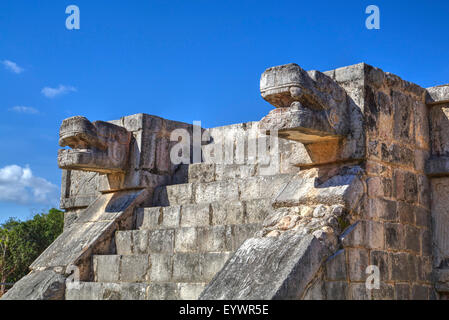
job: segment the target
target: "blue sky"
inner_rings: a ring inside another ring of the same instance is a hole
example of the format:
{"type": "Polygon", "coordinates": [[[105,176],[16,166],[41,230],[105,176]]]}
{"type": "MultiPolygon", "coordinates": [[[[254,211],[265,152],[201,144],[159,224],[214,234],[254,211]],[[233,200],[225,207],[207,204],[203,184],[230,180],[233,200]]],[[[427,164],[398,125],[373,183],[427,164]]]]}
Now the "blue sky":
{"type": "Polygon", "coordinates": [[[35,213],[58,204],[61,173],[57,166],[58,132],[61,121],[69,116],[82,115],[92,120],[113,120],[125,115],[143,112],[190,123],[200,119],[204,127],[209,127],[258,120],[273,108],[261,99],[259,92],[259,77],[267,67],[295,62],[307,69],[328,70],[361,62],[369,63],[426,87],[449,82],[449,66],[448,61],[449,1],[280,1],[213,1],[73,0],[69,1],[39,0],[1,0],[0,8],[0,223],[12,216],[25,219],[35,213]],[[72,3],[80,8],[81,29],[68,31],[65,26],[66,7],[72,3]],[[365,8],[371,4],[377,5],[381,12],[381,30],[367,30],[365,8]]]}

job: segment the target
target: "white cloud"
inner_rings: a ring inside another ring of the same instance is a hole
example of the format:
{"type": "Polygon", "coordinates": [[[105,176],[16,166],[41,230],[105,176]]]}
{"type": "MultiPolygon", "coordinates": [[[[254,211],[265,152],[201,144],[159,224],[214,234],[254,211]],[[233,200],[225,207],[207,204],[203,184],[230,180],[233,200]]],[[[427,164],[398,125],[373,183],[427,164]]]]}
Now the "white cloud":
{"type": "Polygon", "coordinates": [[[54,98],[57,96],[69,93],[70,92],[76,92],[77,90],[75,87],[71,86],[60,85],[56,88],[46,87],[41,90],[42,94],[48,98],[54,98]]]}
{"type": "Polygon", "coordinates": [[[23,72],[24,70],[23,68],[19,67],[16,63],[9,60],[3,60],[2,63],[5,67],[5,68],[14,73],[19,74],[23,72]]]}
{"type": "Polygon", "coordinates": [[[34,176],[30,168],[27,166],[23,168],[17,165],[11,165],[0,168],[0,202],[8,202],[23,205],[29,205],[38,204],[52,206],[57,206],[59,194],[59,188],[55,185],[43,178],[34,176]]]}
{"type": "Polygon", "coordinates": [[[39,113],[40,112],[36,109],[32,107],[20,106],[16,106],[14,107],[9,109],[9,111],[17,112],[18,113],[35,114],[39,113]]]}

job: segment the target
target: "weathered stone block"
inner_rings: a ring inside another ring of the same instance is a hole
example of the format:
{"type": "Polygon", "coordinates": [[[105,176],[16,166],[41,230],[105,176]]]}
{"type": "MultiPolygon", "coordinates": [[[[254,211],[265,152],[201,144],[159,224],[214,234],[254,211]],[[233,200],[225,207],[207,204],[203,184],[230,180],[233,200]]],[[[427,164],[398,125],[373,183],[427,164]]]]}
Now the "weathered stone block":
{"type": "Polygon", "coordinates": [[[273,207],[289,207],[298,206],[311,203],[317,203],[330,206],[340,204],[346,206],[348,210],[355,210],[357,205],[363,194],[364,187],[357,175],[360,172],[361,168],[357,166],[353,166],[345,169],[339,174],[333,176],[323,182],[312,175],[317,171],[306,171],[294,176],[289,176],[285,186],[280,191],[273,202],[273,207]]]}
{"type": "Polygon", "coordinates": [[[218,180],[241,179],[245,179],[251,177],[256,176],[257,172],[258,165],[230,165],[228,166],[217,166],[216,169],[216,179],[218,180]]]}
{"type": "Polygon", "coordinates": [[[206,203],[224,201],[222,202],[237,200],[239,199],[239,195],[238,186],[236,182],[232,181],[215,181],[217,182],[195,184],[195,203],[206,203]]]}
{"type": "Polygon", "coordinates": [[[394,286],[390,284],[387,284],[383,282],[380,283],[380,288],[378,289],[374,289],[370,290],[371,295],[371,299],[376,300],[393,300],[394,298],[394,286]]]}
{"type": "Polygon", "coordinates": [[[405,175],[405,199],[409,202],[413,203],[417,203],[418,201],[418,188],[417,179],[415,174],[408,171],[405,175]]]}
{"type": "Polygon", "coordinates": [[[179,296],[181,300],[197,300],[201,293],[203,291],[206,284],[204,283],[181,283],[178,285],[179,291],[179,296]]]}
{"type": "Polygon", "coordinates": [[[218,299],[298,299],[303,296],[308,285],[314,278],[323,261],[328,257],[329,251],[319,240],[312,236],[301,236],[293,232],[286,232],[278,238],[251,238],[244,243],[208,285],[200,296],[200,300],[218,299]],[[278,270],[274,273],[268,270],[278,270]]]}
{"type": "Polygon", "coordinates": [[[366,220],[362,221],[359,221],[355,224],[347,229],[340,237],[344,246],[347,247],[358,247],[360,246],[373,249],[380,249],[384,248],[384,236],[385,232],[383,223],[375,221],[366,220]]]}
{"type": "Polygon", "coordinates": [[[171,162],[166,160],[170,159],[170,152],[169,148],[170,142],[168,138],[159,137],[156,141],[156,166],[157,172],[162,173],[169,173],[171,168],[170,166],[171,162]]]}
{"type": "Polygon", "coordinates": [[[149,277],[150,266],[149,255],[133,255],[131,256],[121,256],[120,277],[120,281],[125,282],[143,282],[147,281],[149,277]]]}
{"type": "Polygon", "coordinates": [[[405,249],[413,251],[419,254],[421,251],[421,233],[420,229],[417,228],[412,226],[406,225],[405,228],[405,249]]]}
{"type": "Polygon", "coordinates": [[[430,231],[428,230],[423,230],[421,236],[421,250],[422,250],[421,254],[424,256],[431,256],[433,253],[432,247],[434,244],[434,242],[432,242],[432,235],[430,231]]]}
{"type": "Polygon", "coordinates": [[[369,218],[374,219],[381,219],[387,221],[397,221],[397,215],[396,208],[398,202],[379,198],[374,199],[368,199],[368,211],[367,213],[369,218]]]}
{"type": "Polygon", "coordinates": [[[166,187],[165,187],[167,191],[167,196],[169,205],[177,205],[193,203],[194,199],[193,198],[193,184],[188,183],[188,184],[171,185],[166,187]]]}
{"type": "Polygon", "coordinates": [[[350,283],[349,286],[349,292],[348,294],[351,300],[371,300],[370,293],[368,289],[366,287],[365,283],[350,283]]]}
{"type": "Polygon", "coordinates": [[[393,184],[393,189],[396,200],[405,200],[405,172],[401,170],[397,169],[395,171],[394,169],[393,184]]]}
{"type": "Polygon", "coordinates": [[[131,231],[117,231],[115,235],[116,250],[118,255],[131,255],[133,252],[133,243],[132,236],[133,232],[131,231]]]}
{"type": "Polygon", "coordinates": [[[437,274],[434,275],[436,276],[432,279],[433,267],[432,262],[432,258],[429,256],[426,256],[422,257],[416,257],[417,265],[417,272],[418,280],[423,282],[430,283],[434,280],[437,279],[438,282],[438,279],[437,274]]]}
{"type": "Polygon", "coordinates": [[[115,255],[105,255],[99,256],[97,255],[93,257],[93,262],[95,273],[95,282],[118,282],[120,273],[121,256],[115,255]]]}
{"type": "Polygon", "coordinates": [[[393,163],[398,165],[407,166],[413,169],[415,164],[415,156],[414,151],[409,148],[402,145],[396,144],[389,144],[387,147],[387,144],[383,143],[381,149],[382,161],[387,162],[393,163]]]}
{"type": "Polygon", "coordinates": [[[367,277],[365,271],[369,264],[369,260],[368,251],[363,249],[357,249],[347,248],[348,258],[349,263],[348,268],[348,274],[350,281],[365,281],[367,277]]]}
{"type": "Polygon", "coordinates": [[[424,173],[426,169],[426,163],[430,156],[430,152],[427,150],[416,149],[415,152],[415,168],[416,170],[421,172],[424,173]]]}
{"type": "Polygon", "coordinates": [[[366,65],[365,63],[360,63],[353,65],[344,67],[334,70],[335,74],[335,80],[340,83],[349,82],[360,80],[364,79],[365,75],[365,71],[366,65]]]}
{"type": "Polygon", "coordinates": [[[195,164],[189,165],[188,174],[188,181],[191,183],[207,183],[215,181],[215,164],[199,163],[200,164],[195,164]]]}
{"type": "Polygon", "coordinates": [[[374,177],[367,179],[366,183],[367,183],[369,197],[375,198],[378,197],[383,197],[384,195],[383,189],[382,180],[380,177],[374,177]]]}
{"type": "Polygon", "coordinates": [[[141,154],[138,165],[142,168],[152,170],[156,169],[156,165],[157,161],[156,157],[157,155],[157,144],[158,134],[150,132],[142,132],[137,135],[137,139],[136,139],[141,146],[141,154]]]}
{"type": "Polygon", "coordinates": [[[337,282],[331,281],[326,281],[325,284],[326,299],[329,300],[345,300],[349,298],[348,288],[348,284],[347,282],[335,281],[337,282]]]}
{"type": "Polygon", "coordinates": [[[413,109],[414,105],[414,101],[408,96],[402,93],[393,90],[392,94],[392,98],[394,113],[394,138],[403,142],[406,143],[414,144],[415,140],[414,123],[414,113],[413,109]]]}
{"type": "Polygon", "coordinates": [[[201,279],[205,282],[210,281],[223,267],[227,261],[233,254],[229,252],[209,252],[203,254],[200,256],[201,272],[201,279]]]}
{"type": "Polygon", "coordinates": [[[389,260],[389,255],[387,252],[383,251],[371,251],[370,254],[370,261],[371,265],[376,266],[379,268],[380,276],[380,280],[383,281],[389,281],[391,276],[391,264],[389,260]]]}
{"type": "Polygon", "coordinates": [[[405,202],[399,201],[401,202],[397,202],[397,212],[399,220],[400,223],[405,224],[409,224],[414,225],[415,223],[415,218],[416,214],[415,213],[418,209],[418,208],[412,205],[405,202]]]}
{"type": "Polygon", "coordinates": [[[198,240],[199,250],[202,252],[209,252],[232,251],[232,228],[229,226],[212,226],[214,227],[197,228],[198,236],[198,240]]]}
{"type": "Polygon", "coordinates": [[[174,255],[173,270],[173,281],[178,282],[199,282],[202,280],[200,264],[200,254],[182,253],[178,253],[174,255]]]}
{"type": "Polygon", "coordinates": [[[244,209],[244,204],[239,201],[228,201],[226,202],[215,202],[211,204],[212,208],[212,225],[225,225],[242,224],[245,222],[244,209]]]}
{"type": "MultiPolygon", "coordinates": [[[[375,161],[372,161],[372,159],[367,159],[366,164],[366,170],[367,174],[375,176],[386,176],[386,175],[390,176],[391,168],[380,163],[375,161]]],[[[377,140],[376,143],[378,143],[377,140]]]]}
{"type": "Polygon", "coordinates": [[[384,235],[385,233],[384,228],[384,224],[380,222],[372,221],[366,221],[364,222],[365,228],[365,234],[366,242],[365,240],[366,246],[367,248],[376,249],[380,249],[384,248],[384,235]]]}
{"type": "Polygon", "coordinates": [[[154,282],[167,282],[171,281],[172,277],[173,259],[171,254],[159,253],[151,253],[151,268],[149,276],[149,280],[153,283],[154,282]]]}
{"type": "MultiPolygon", "coordinates": [[[[446,231],[449,230],[449,180],[446,176],[441,178],[435,178],[431,180],[432,192],[432,238],[435,255],[435,265],[438,266],[449,257],[449,233],[446,231]]],[[[425,238],[426,236],[425,246],[423,246],[423,253],[425,250],[426,256],[429,251],[429,234],[425,233],[425,238]]]]}
{"type": "Polygon", "coordinates": [[[382,179],[383,193],[386,198],[391,198],[393,194],[393,186],[392,179],[383,177],[382,179]]]}
{"type": "Polygon", "coordinates": [[[240,197],[241,200],[268,199],[275,197],[282,189],[289,180],[290,175],[275,175],[273,176],[262,176],[254,177],[243,180],[241,184],[239,185],[240,197]]]}
{"type": "Polygon", "coordinates": [[[418,175],[417,177],[418,191],[418,203],[425,208],[430,208],[430,193],[431,195],[430,187],[430,183],[428,178],[424,175],[418,175]]]}
{"type": "Polygon", "coordinates": [[[391,279],[394,281],[412,281],[416,279],[416,262],[414,256],[407,253],[391,253],[389,258],[391,263],[391,279]]]}
{"type": "Polygon", "coordinates": [[[432,155],[438,157],[449,157],[449,144],[448,140],[449,134],[449,128],[448,124],[449,114],[449,107],[446,103],[446,105],[437,106],[433,106],[430,110],[430,119],[432,138],[431,136],[432,155]]]}
{"type": "Polygon", "coordinates": [[[326,268],[326,280],[339,281],[347,281],[346,256],[346,250],[340,250],[332,256],[327,260],[325,270],[326,268]]]}
{"type": "Polygon", "coordinates": [[[387,249],[400,250],[404,248],[405,244],[404,242],[405,234],[403,225],[399,224],[391,223],[385,223],[385,244],[387,249]]]}
{"type": "Polygon", "coordinates": [[[411,295],[410,290],[410,285],[406,283],[399,283],[395,284],[395,292],[394,299],[397,300],[409,300],[411,295]]]}
{"type": "Polygon", "coordinates": [[[180,223],[181,213],[180,214],[181,209],[181,206],[175,206],[177,205],[173,206],[167,207],[162,208],[162,218],[159,222],[159,226],[163,228],[175,228],[179,227],[180,223]]]}
{"type": "Polygon", "coordinates": [[[181,227],[189,227],[206,226],[210,226],[211,214],[210,204],[193,204],[191,205],[183,205],[181,208],[181,227]]]}
{"type": "Polygon", "coordinates": [[[45,270],[43,271],[33,271],[15,283],[14,287],[7,292],[2,296],[1,300],[63,300],[66,292],[66,277],[51,270],[45,270]]]}
{"type": "Polygon", "coordinates": [[[250,224],[253,223],[260,223],[264,221],[271,211],[272,210],[271,201],[270,199],[257,199],[255,200],[251,200],[246,202],[246,213],[245,222],[250,224]]]}
{"type": "Polygon", "coordinates": [[[313,281],[312,283],[307,290],[305,294],[301,299],[306,301],[311,300],[326,300],[325,281],[323,281],[322,274],[319,274],[313,281]]]}
{"type": "Polygon", "coordinates": [[[248,239],[254,236],[256,232],[260,230],[261,226],[260,224],[245,224],[243,225],[237,225],[233,226],[233,249],[236,250],[248,239]]]}
{"type": "Polygon", "coordinates": [[[198,241],[198,237],[197,228],[193,227],[188,227],[190,228],[180,228],[175,231],[175,252],[196,252],[198,249],[199,242],[198,241]]]}
{"type": "Polygon", "coordinates": [[[101,295],[99,300],[145,300],[146,296],[147,285],[139,283],[103,283],[101,287],[101,295]]]}
{"type": "MultiPolygon", "coordinates": [[[[127,191],[110,194],[101,195],[84,213],[83,222],[76,222],[73,227],[69,228],[58,237],[31,266],[33,270],[54,267],[62,267],[63,269],[71,265],[75,265],[82,259],[91,252],[89,249],[95,250],[98,254],[110,252],[113,236],[118,227],[131,228],[134,209],[147,195],[147,190],[140,190],[138,191],[127,191]]],[[[89,271],[88,265],[80,271],[82,271],[81,277],[84,278],[89,271]]]]}
{"type": "Polygon", "coordinates": [[[428,300],[429,298],[429,287],[420,285],[413,285],[412,290],[411,300],[428,300]]]}
{"type": "Polygon", "coordinates": [[[141,208],[137,209],[137,211],[136,226],[140,229],[156,229],[158,226],[161,219],[162,221],[162,208],[160,207],[156,207],[152,208],[141,208]]]}
{"type": "Polygon", "coordinates": [[[152,283],[148,285],[147,294],[147,299],[150,300],[179,300],[180,298],[179,290],[178,289],[178,285],[175,283],[152,283]]]}
{"type": "Polygon", "coordinates": [[[137,231],[133,231],[133,253],[136,254],[143,254],[148,253],[149,249],[149,231],[147,230],[141,230],[137,231]]]}
{"type": "Polygon", "coordinates": [[[148,241],[149,239],[148,249],[149,249],[147,253],[173,253],[174,250],[175,232],[174,230],[167,229],[165,230],[156,230],[148,232],[148,241]]]}
{"type": "Polygon", "coordinates": [[[449,85],[440,85],[442,86],[437,86],[429,88],[427,88],[426,101],[426,103],[430,105],[436,103],[440,103],[449,102],[449,85]]]}
{"type": "Polygon", "coordinates": [[[65,300],[91,300],[89,301],[101,300],[102,296],[103,283],[87,282],[79,282],[79,283],[67,285],[65,296],[65,300]]]}

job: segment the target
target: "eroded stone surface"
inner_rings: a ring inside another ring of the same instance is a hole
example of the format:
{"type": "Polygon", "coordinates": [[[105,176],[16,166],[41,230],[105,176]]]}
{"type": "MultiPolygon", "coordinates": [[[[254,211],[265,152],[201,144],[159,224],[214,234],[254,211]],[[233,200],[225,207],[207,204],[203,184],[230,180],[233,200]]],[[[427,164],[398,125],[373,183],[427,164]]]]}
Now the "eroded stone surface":
{"type": "Polygon", "coordinates": [[[131,133],[124,128],[107,122],[99,121],[92,123],[84,117],[77,116],[64,120],[60,129],[60,134],[59,145],[62,147],[70,146],[71,150],[63,149],[58,152],[58,164],[61,169],[90,171],[103,173],[124,172],[128,162],[131,133]]]}
{"type": "Polygon", "coordinates": [[[276,239],[272,238],[254,238],[247,240],[208,285],[200,296],[200,300],[260,300],[283,299],[300,299],[306,287],[313,278],[324,260],[329,254],[329,249],[316,238],[311,235],[305,237],[295,232],[288,232],[276,239]]]}
{"type": "Polygon", "coordinates": [[[345,136],[349,133],[349,106],[346,92],[333,80],[324,74],[317,71],[306,72],[295,63],[268,69],[261,77],[261,97],[280,109],[273,110],[268,116],[261,120],[262,127],[267,130],[277,130],[282,137],[305,143],[330,140],[345,136]]]}
{"type": "MultiPolygon", "coordinates": [[[[203,162],[192,165],[173,165],[169,160],[170,149],[177,143],[170,140],[170,132],[182,128],[191,134],[193,126],[143,114],[134,115],[106,123],[91,123],[81,117],[66,121],[62,129],[62,143],[77,149],[93,146],[106,155],[108,151],[97,132],[105,132],[111,144],[126,132],[131,134],[128,162],[119,170],[100,161],[104,168],[99,172],[64,171],[61,202],[68,210],[65,232],[32,266],[34,270],[30,277],[41,278],[45,287],[39,289],[43,294],[53,283],[53,274],[44,275],[56,268],[65,278],[73,264],[78,264],[81,279],[94,282],[81,282],[66,291],[66,299],[176,299],[197,298],[203,289],[201,299],[427,299],[448,297],[447,231],[445,227],[448,142],[447,86],[425,89],[377,68],[362,63],[326,72],[306,71],[294,64],[269,69],[261,76],[261,95],[277,108],[261,121],[201,130],[203,162]],[[380,288],[371,290],[364,284],[367,278],[366,267],[376,265],[380,272],[380,288]],[[136,189],[145,190],[147,196],[132,198],[136,189]],[[130,210],[138,203],[143,206],[133,215],[130,210]],[[274,138],[276,129],[281,138],[274,138]]],[[[77,169],[100,171],[88,165],[77,169]]],[[[15,295],[19,290],[14,287],[9,295],[15,295]]],[[[88,163],[79,157],[81,165],[88,163]]],[[[59,293],[46,295],[59,297],[59,293]]]]}
{"type": "Polygon", "coordinates": [[[88,257],[92,252],[96,251],[109,250],[109,245],[107,240],[113,236],[115,231],[120,224],[131,227],[132,223],[132,217],[134,208],[146,195],[145,191],[130,191],[116,194],[107,194],[103,195],[96,200],[71,227],[62,233],[42,254],[30,267],[34,270],[45,269],[51,267],[61,267],[65,268],[70,265],[78,265],[82,259],[88,257]],[[103,244],[107,248],[102,248],[103,244]]]}
{"type": "Polygon", "coordinates": [[[2,298],[2,300],[64,300],[66,284],[66,277],[51,270],[46,270],[44,271],[34,271],[27,275],[14,285],[14,288],[8,291],[2,298]]]}

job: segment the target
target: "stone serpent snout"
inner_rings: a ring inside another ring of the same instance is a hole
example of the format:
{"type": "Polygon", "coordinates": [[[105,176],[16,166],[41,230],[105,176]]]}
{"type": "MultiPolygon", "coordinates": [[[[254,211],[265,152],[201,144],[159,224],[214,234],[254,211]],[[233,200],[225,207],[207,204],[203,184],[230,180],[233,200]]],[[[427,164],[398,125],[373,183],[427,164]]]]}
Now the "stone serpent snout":
{"type": "Polygon", "coordinates": [[[61,149],[58,153],[58,164],[60,168],[72,170],[90,171],[104,173],[119,173],[125,171],[128,161],[131,137],[131,133],[124,128],[107,122],[99,121],[92,123],[84,117],[77,116],[64,120],[61,126],[59,144],[62,147],[69,147],[72,149],[61,149]]]}
{"type": "Polygon", "coordinates": [[[323,73],[316,71],[307,72],[294,63],[267,69],[262,75],[260,84],[262,97],[277,108],[269,113],[261,122],[262,128],[266,130],[277,130],[280,137],[298,141],[306,144],[315,142],[342,138],[349,133],[349,114],[348,99],[345,90],[334,81],[323,73]]]}

